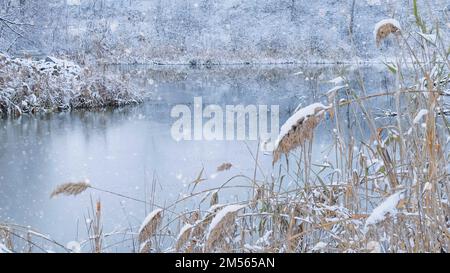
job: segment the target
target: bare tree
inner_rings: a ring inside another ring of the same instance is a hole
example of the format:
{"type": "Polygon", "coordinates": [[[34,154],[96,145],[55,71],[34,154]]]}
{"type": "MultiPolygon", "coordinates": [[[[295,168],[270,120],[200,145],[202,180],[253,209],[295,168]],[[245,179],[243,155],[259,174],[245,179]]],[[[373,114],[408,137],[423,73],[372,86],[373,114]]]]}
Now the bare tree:
{"type": "Polygon", "coordinates": [[[0,49],[8,52],[17,44],[20,39],[22,39],[28,42],[33,43],[33,42],[28,36],[29,29],[35,25],[27,22],[23,19],[28,18],[32,18],[35,13],[36,15],[35,9],[29,7],[32,7],[30,1],[20,0],[17,6],[17,2],[5,1],[0,8],[0,49]]]}

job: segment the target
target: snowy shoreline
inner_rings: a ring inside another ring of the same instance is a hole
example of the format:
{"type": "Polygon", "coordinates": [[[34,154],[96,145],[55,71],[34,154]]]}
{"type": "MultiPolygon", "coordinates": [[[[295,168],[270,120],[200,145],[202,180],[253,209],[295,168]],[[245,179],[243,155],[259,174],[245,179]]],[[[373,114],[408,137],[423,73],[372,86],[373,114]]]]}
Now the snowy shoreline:
{"type": "Polygon", "coordinates": [[[13,58],[7,55],[0,54],[0,117],[11,116],[19,116],[23,114],[33,114],[41,112],[56,112],[77,109],[88,109],[108,107],[114,107],[140,103],[144,100],[138,92],[129,88],[123,80],[97,75],[88,67],[81,67],[73,62],[52,57],[48,57],[42,60],[35,60],[20,58],[13,58]]]}
{"type": "MultiPolygon", "coordinates": [[[[385,66],[386,63],[395,62],[397,58],[394,56],[390,57],[384,56],[385,57],[368,59],[357,58],[353,60],[342,60],[322,59],[302,60],[298,59],[292,60],[281,59],[269,60],[236,60],[218,60],[208,59],[204,60],[196,59],[190,59],[175,61],[168,60],[162,61],[149,59],[149,60],[140,61],[134,60],[113,62],[115,61],[105,61],[99,60],[94,64],[99,65],[111,66],[130,65],[155,66],[186,66],[196,68],[203,68],[201,67],[209,68],[216,67],[239,66],[290,66],[319,65],[323,66],[344,65],[380,66],[385,66]]],[[[445,61],[437,59],[437,62],[443,62],[445,61]]]]}

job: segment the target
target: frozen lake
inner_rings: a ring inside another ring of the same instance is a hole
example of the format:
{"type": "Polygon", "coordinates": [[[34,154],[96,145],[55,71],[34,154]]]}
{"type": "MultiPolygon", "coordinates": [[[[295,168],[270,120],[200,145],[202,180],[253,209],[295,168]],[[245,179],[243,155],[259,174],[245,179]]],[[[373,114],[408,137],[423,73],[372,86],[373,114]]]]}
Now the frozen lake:
{"type": "MultiPolygon", "coordinates": [[[[125,75],[130,81],[150,94],[149,101],[137,106],[103,111],[79,111],[0,120],[0,222],[14,223],[32,227],[64,244],[72,240],[80,241],[86,238],[86,220],[90,206],[90,199],[101,199],[105,233],[132,227],[136,231],[150,208],[139,202],[93,190],[89,190],[76,197],[59,197],[50,199],[50,194],[57,185],[67,182],[75,182],[88,179],[93,186],[143,200],[150,200],[154,189],[154,202],[164,207],[192,189],[188,187],[204,167],[203,177],[207,179],[199,184],[195,191],[219,186],[232,176],[240,174],[252,176],[255,165],[254,158],[258,145],[257,141],[176,141],[171,137],[170,129],[175,119],[171,118],[170,111],[175,104],[192,105],[194,96],[202,96],[204,104],[216,104],[222,106],[229,104],[280,105],[280,127],[300,102],[304,106],[314,102],[326,102],[325,92],[335,86],[328,81],[350,71],[351,83],[356,90],[358,78],[352,67],[296,67],[292,66],[234,67],[214,67],[210,69],[193,69],[185,67],[125,66],[105,67],[105,73],[125,75]],[[228,161],[234,166],[228,171],[216,173],[216,167],[228,161]]],[[[392,79],[386,68],[364,67],[360,71],[368,92],[386,92],[392,79]]],[[[325,123],[318,128],[313,158],[319,163],[331,139],[328,127],[325,123]]],[[[238,195],[245,196],[249,194],[243,188],[227,190],[220,193],[220,202],[233,201],[238,195]]],[[[266,176],[272,172],[272,156],[259,153],[259,164],[266,176]]],[[[231,185],[248,185],[249,181],[236,179],[231,185]]],[[[195,203],[182,203],[176,209],[192,208],[195,203]]],[[[109,251],[122,250],[111,244],[109,251]]],[[[387,98],[381,98],[377,101],[390,103],[387,98]]],[[[258,171],[257,176],[264,175],[258,171]]]]}

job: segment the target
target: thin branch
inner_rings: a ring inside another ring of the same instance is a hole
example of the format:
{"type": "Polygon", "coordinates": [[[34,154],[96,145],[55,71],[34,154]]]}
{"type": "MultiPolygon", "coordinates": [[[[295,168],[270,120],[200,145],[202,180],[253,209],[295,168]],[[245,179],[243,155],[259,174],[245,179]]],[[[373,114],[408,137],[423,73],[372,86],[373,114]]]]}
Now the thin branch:
{"type": "Polygon", "coordinates": [[[34,24],[19,22],[12,21],[3,17],[0,17],[0,21],[2,21],[9,24],[21,26],[34,26],[34,24]]]}

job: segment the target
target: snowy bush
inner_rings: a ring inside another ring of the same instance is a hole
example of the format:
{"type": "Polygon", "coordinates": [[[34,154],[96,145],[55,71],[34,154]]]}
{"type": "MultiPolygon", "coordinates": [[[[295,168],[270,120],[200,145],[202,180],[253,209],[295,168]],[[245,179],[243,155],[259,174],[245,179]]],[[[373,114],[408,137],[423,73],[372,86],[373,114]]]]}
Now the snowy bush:
{"type": "Polygon", "coordinates": [[[49,57],[44,60],[35,61],[28,59],[12,58],[6,55],[0,54],[0,116],[19,115],[26,113],[31,113],[88,108],[95,108],[111,106],[119,106],[141,102],[142,98],[122,82],[112,78],[96,76],[89,68],[83,68],[70,61],[49,57]]]}

